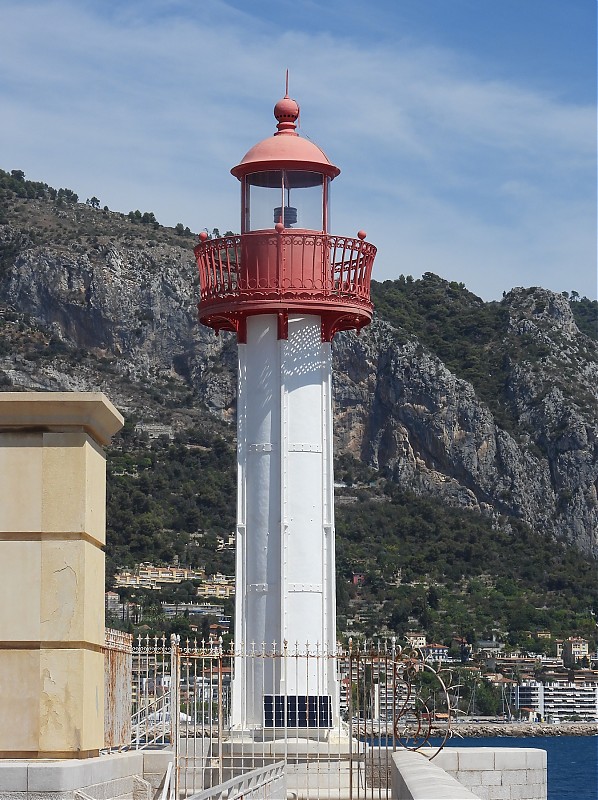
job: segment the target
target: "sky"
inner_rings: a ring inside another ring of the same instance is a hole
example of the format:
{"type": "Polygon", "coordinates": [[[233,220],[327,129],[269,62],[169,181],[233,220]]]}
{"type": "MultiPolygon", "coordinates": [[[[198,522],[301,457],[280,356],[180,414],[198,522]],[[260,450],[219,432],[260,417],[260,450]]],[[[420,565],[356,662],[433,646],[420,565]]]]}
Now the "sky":
{"type": "Polygon", "coordinates": [[[114,211],[152,211],[163,225],[182,223],[194,230],[240,230],[239,184],[229,171],[255,143],[275,133],[273,106],[284,93],[285,69],[290,71],[289,93],[301,106],[300,133],[318,144],[342,171],[332,187],[331,232],[354,237],[360,228],[378,248],[373,277],[382,280],[431,272],[460,283],[487,301],[517,286],[537,286],[596,298],[596,0],[207,0],[0,0],[0,169],[23,169],[27,178],[75,190],[82,200],[94,196],[114,211]]]}

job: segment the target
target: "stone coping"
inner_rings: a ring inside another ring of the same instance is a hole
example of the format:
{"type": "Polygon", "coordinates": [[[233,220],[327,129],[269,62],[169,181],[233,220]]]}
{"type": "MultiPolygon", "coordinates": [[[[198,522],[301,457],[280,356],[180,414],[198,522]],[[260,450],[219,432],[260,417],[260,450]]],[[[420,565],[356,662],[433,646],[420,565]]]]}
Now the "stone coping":
{"type": "Polygon", "coordinates": [[[474,794],[446,772],[442,768],[419,753],[407,751],[399,751],[393,754],[391,769],[393,792],[393,797],[397,797],[403,800],[479,800],[479,795],[474,794]]]}
{"type": "Polygon", "coordinates": [[[56,432],[62,432],[83,429],[97,442],[102,445],[107,445],[115,433],[121,429],[125,419],[102,392],[0,392],[0,431],[13,430],[42,430],[56,432]]]}
{"type": "Polygon", "coordinates": [[[9,792],[67,792],[135,775],[143,776],[144,768],[143,751],[131,751],[123,753],[113,753],[87,759],[77,760],[72,759],[64,760],[41,759],[37,760],[0,760],[0,795],[9,792]]]}
{"type": "Polygon", "coordinates": [[[491,798],[495,800],[511,800],[515,798],[529,800],[547,800],[547,751],[537,748],[492,747],[446,747],[431,760],[426,760],[435,754],[435,748],[424,748],[418,752],[401,751],[394,753],[391,768],[394,792],[393,796],[406,800],[470,800],[474,798],[491,798]]]}

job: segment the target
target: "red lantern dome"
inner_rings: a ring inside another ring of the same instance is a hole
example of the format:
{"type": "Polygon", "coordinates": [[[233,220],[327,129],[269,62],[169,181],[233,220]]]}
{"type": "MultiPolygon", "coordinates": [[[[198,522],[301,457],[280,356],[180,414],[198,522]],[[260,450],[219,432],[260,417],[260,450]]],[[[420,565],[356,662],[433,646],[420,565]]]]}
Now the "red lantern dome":
{"type": "Polygon", "coordinates": [[[250,149],[239,164],[230,171],[234,176],[241,179],[250,173],[256,173],[261,170],[288,169],[314,171],[333,178],[340,174],[340,169],[332,164],[321,149],[310,141],[299,136],[296,131],[296,122],[299,116],[299,105],[294,101],[286,96],[274,107],[274,116],[278,120],[277,131],[274,135],[263,140],[250,149]]]}

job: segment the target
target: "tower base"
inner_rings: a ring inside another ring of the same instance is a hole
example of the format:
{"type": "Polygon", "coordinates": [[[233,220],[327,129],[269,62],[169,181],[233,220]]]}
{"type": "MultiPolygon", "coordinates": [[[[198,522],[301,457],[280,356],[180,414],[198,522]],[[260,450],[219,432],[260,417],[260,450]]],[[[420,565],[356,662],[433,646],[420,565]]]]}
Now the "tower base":
{"type": "Polygon", "coordinates": [[[224,780],[259,767],[273,764],[284,760],[287,785],[289,795],[301,800],[316,796],[326,796],[341,800],[350,800],[359,779],[360,765],[356,744],[352,744],[347,731],[335,729],[301,731],[298,735],[296,730],[282,729],[262,730],[256,731],[233,731],[228,740],[223,743],[224,780]]]}

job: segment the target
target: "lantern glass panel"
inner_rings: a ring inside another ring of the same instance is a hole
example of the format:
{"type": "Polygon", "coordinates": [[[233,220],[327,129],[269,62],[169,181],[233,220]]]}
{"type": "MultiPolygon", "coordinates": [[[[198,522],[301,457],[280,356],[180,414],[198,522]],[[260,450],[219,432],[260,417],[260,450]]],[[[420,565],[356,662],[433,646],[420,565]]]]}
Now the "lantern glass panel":
{"type": "Polygon", "coordinates": [[[325,177],[320,173],[295,170],[280,170],[254,173],[247,176],[245,190],[246,205],[244,229],[248,231],[257,230],[272,229],[277,222],[283,221],[285,228],[303,229],[324,231],[324,185],[325,177]]]}

